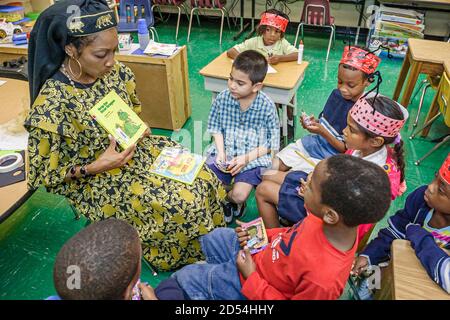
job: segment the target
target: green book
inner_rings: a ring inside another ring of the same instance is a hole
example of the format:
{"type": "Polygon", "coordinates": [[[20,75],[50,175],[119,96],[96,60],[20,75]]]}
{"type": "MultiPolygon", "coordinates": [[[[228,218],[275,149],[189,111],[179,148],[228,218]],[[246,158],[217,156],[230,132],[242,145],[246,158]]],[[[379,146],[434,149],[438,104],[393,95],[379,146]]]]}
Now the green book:
{"type": "Polygon", "coordinates": [[[113,136],[121,147],[121,148],[125,149],[138,141],[147,129],[146,125],[139,117],[126,103],[114,90],[109,93],[92,108],[89,112],[92,117],[109,133],[113,136]]]}

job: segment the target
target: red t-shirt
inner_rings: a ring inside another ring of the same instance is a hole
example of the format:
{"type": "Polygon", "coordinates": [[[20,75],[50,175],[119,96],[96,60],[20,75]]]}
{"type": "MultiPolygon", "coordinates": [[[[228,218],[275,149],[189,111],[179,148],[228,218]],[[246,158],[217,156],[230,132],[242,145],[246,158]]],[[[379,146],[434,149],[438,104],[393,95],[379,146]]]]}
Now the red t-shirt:
{"type": "Polygon", "coordinates": [[[252,273],[245,281],[241,276],[242,287],[241,291],[244,296],[252,300],[268,300],[279,299],[288,300],[292,299],[305,300],[314,300],[337,299],[342,293],[350,273],[351,267],[357,247],[356,238],[353,248],[346,252],[342,252],[331,245],[324,234],[322,220],[310,214],[302,221],[290,228],[282,228],[268,229],[269,244],[264,250],[254,255],[253,259],[258,270],[252,273]]]}

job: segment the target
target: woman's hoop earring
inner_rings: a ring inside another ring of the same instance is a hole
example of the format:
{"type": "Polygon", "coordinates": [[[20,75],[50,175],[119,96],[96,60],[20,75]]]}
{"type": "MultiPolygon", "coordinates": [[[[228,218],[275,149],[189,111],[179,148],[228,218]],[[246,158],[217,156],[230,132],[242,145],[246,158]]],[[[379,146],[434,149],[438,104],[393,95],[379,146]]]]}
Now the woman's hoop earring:
{"type": "Polygon", "coordinates": [[[72,57],[70,57],[68,64],[68,68],[70,72],[75,79],[79,79],[81,77],[82,73],[82,67],[80,62],[76,59],[72,57]],[[80,72],[78,76],[75,76],[75,74],[72,70],[70,61],[72,60],[76,61],[77,65],[78,64],[80,72]]]}

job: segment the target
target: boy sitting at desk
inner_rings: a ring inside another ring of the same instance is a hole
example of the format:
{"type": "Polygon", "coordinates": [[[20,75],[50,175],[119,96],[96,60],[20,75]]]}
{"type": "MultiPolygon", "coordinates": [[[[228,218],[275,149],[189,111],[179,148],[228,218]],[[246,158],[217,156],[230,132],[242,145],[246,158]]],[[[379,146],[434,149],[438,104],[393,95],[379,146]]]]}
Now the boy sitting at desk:
{"type": "MultiPolygon", "coordinates": [[[[353,274],[358,275],[370,266],[390,259],[390,252],[392,241],[396,239],[405,239],[410,241],[418,258],[431,278],[450,295],[450,256],[440,248],[450,249],[450,153],[433,181],[427,186],[421,186],[409,195],[406,201],[404,209],[400,210],[388,220],[388,227],[379,231],[377,238],[373,239],[356,260],[353,267],[353,274]]],[[[365,284],[360,290],[366,287],[365,284]]]]}
{"type": "Polygon", "coordinates": [[[227,197],[229,202],[225,205],[225,222],[230,223],[234,216],[241,216],[245,206],[245,202],[253,188],[261,182],[261,169],[271,166],[271,151],[276,152],[279,148],[279,121],[274,103],[261,91],[268,67],[268,63],[263,55],[253,50],[248,50],[238,55],[234,61],[228,82],[228,89],[220,93],[212,104],[208,122],[208,132],[215,138],[206,163],[224,184],[229,185],[233,183],[227,197]]]}

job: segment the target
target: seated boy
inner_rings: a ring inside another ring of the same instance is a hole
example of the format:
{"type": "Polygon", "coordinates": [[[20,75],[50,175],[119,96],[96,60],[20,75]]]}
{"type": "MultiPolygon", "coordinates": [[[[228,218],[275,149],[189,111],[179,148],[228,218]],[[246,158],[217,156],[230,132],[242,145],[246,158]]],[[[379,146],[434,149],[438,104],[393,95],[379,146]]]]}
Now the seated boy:
{"type": "Polygon", "coordinates": [[[220,93],[212,104],[208,122],[208,132],[213,136],[214,140],[207,163],[225,185],[233,184],[226,198],[230,201],[225,206],[225,219],[228,223],[232,221],[233,215],[238,216],[242,215],[245,203],[253,187],[257,186],[261,181],[261,169],[271,166],[271,151],[279,150],[279,121],[274,103],[261,91],[268,66],[266,59],[259,53],[253,50],[247,50],[237,56],[233,65],[228,82],[228,89],[220,93]]]}
{"type": "Polygon", "coordinates": [[[54,284],[58,295],[47,299],[52,300],[122,300],[141,299],[146,300],[167,299],[180,300],[184,297],[176,282],[172,280],[162,282],[155,292],[150,286],[138,282],[141,272],[141,243],[137,232],[132,226],[121,220],[112,219],[112,218],[91,224],[68,240],[58,253],[54,267],[54,284]]]}
{"type": "MultiPolygon", "coordinates": [[[[289,145],[278,153],[274,160],[272,168],[281,171],[295,170],[310,173],[313,169],[310,162],[316,163],[321,160],[338,153],[342,153],[346,150],[343,141],[342,135],[347,123],[347,115],[350,109],[353,105],[362,95],[365,89],[373,81],[375,72],[380,60],[377,56],[361,48],[346,46],[338,68],[338,78],[337,89],[333,90],[319,116],[318,120],[311,116],[308,120],[301,118],[301,125],[311,133],[289,145]],[[308,161],[299,156],[298,152],[311,160],[308,161]]],[[[275,174],[267,174],[263,178],[278,181],[281,179],[275,174]]],[[[286,174],[280,174],[284,177],[286,174]]]]}
{"type": "Polygon", "coordinates": [[[450,153],[436,177],[428,186],[421,186],[410,194],[407,198],[404,209],[400,210],[388,220],[388,227],[379,231],[377,238],[371,241],[355,261],[352,273],[358,275],[370,266],[390,259],[390,252],[392,241],[396,239],[404,239],[409,240],[417,255],[430,277],[448,293],[450,293],[450,256],[440,248],[450,249],[450,153]]]}
{"type": "Polygon", "coordinates": [[[261,251],[252,255],[246,245],[249,238],[247,232],[238,227],[234,230],[227,228],[219,228],[200,238],[202,249],[206,257],[206,264],[187,265],[172,275],[189,299],[299,299],[337,299],[342,293],[349,275],[357,246],[357,225],[377,222],[384,216],[390,206],[390,189],[388,177],[380,167],[367,161],[347,155],[336,155],[321,162],[317,165],[305,190],[305,203],[310,213],[305,219],[289,228],[267,229],[269,244],[261,251]]]}

